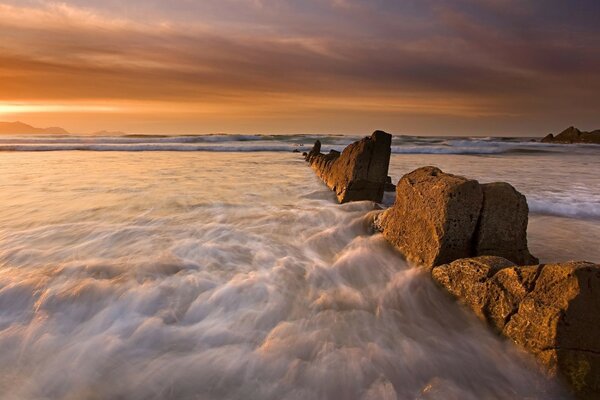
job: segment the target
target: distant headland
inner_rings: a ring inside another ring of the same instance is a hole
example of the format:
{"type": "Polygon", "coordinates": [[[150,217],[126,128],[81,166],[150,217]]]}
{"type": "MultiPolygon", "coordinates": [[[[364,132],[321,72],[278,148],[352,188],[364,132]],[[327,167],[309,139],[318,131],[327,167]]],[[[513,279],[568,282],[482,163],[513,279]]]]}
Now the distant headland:
{"type": "Polygon", "coordinates": [[[571,126],[555,136],[553,134],[549,134],[541,140],[544,143],[556,143],[563,144],[586,143],[600,144],[600,129],[593,131],[589,132],[581,131],[575,127],[571,126]]]}
{"type": "MultiPolygon", "coordinates": [[[[60,127],[38,128],[19,121],[11,122],[0,122],[0,135],[37,135],[41,134],[56,135],[71,135],[72,133],[60,127]]],[[[95,132],[90,133],[90,135],[97,136],[123,136],[127,134],[125,132],[117,131],[100,130],[95,132]]]]}
{"type": "Polygon", "coordinates": [[[0,122],[0,134],[45,134],[66,135],[71,134],[63,128],[57,127],[41,128],[37,128],[19,121],[14,122],[0,122]]]}

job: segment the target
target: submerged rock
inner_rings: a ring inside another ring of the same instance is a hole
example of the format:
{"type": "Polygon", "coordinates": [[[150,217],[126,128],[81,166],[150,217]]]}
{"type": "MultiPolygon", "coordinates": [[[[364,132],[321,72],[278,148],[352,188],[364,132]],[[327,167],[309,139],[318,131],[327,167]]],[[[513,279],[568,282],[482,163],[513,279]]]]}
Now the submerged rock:
{"type": "Polygon", "coordinates": [[[427,267],[432,267],[459,259],[481,255],[493,255],[502,256],[518,264],[531,264],[539,261],[528,252],[526,234],[528,219],[528,209],[525,197],[507,183],[494,183],[481,185],[475,180],[445,173],[438,168],[429,166],[418,169],[402,177],[397,186],[395,204],[379,216],[376,222],[377,227],[388,241],[396,247],[410,260],[427,267]]]}
{"type": "Polygon", "coordinates": [[[344,203],[352,201],[369,200],[377,202],[381,202],[383,195],[388,171],[391,152],[391,135],[382,131],[376,131],[370,136],[351,144],[344,149],[342,153],[332,150],[326,155],[320,153],[321,143],[317,140],[313,148],[305,158],[318,175],[327,185],[331,189],[335,191],[338,201],[344,203]]]}
{"type": "Polygon", "coordinates": [[[477,316],[491,324],[496,330],[506,336],[531,353],[540,361],[551,376],[561,376],[567,381],[579,398],[588,399],[600,398],[600,266],[586,262],[573,262],[532,266],[517,266],[502,257],[485,256],[459,260],[432,269],[431,273],[434,280],[474,311],[477,316]]]}
{"type": "Polygon", "coordinates": [[[541,140],[545,143],[560,143],[564,144],[583,143],[591,143],[600,144],[600,130],[596,130],[591,132],[586,132],[582,131],[572,126],[555,136],[553,134],[549,134],[541,140]]]}

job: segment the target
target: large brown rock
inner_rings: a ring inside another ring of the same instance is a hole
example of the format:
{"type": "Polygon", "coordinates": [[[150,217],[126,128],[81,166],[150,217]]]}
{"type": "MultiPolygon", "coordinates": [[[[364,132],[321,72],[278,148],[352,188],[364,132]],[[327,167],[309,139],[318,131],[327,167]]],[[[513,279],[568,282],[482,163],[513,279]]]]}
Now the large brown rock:
{"type": "Polygon", "coordinates": [[[561,375],[570,385],[580,399],[600,399],[600,266],[586,262],[573,262],[532,266],[515,266],[509,261],[499,257],[485,256],[469,259],[464,259],[433,268],[431,272],[434,280],[474,311],[476,315],[490,323],[496,330],[506,336],[531,353],[541,362],[550,375],[561,375]]]}
{"type": "Polygon", "coordinates": [[[527,244],[528,206],[525,196],[520,193],[510,184],[503,182],[497,182],[480,185],[483,191],[483,202],[476,234],[476,242],[475,255],[492,255],[504,257],[520,265],[537,264],[539,260],[530,254],[527,244]]]}
{"type": "Polygon", "coordinates": [[[410,260],[427,268],[453,261],[457,259],[482,255],[493,255],[502,256],[518,264],[531,264],[539,261],[528,252],[526,234],[528,219],[528,209],[525,197],[507,183],[495,183],[480,185],[477,181],[446,173],[435,167],[422,167],[404,176],[397,185],[395,204],[376,218],[376,226],[383,234],[385,238],[402,252],[410,260]]]}
{"type": "Polygon", "coordinates": [[[580,131],[580,130],[572,126],[571,126],[555,136],[553,134],[549,134],[541,140],[545,143],[560,143],[564,144],[583,143],[591,143],[600,144],[600,130],[589,132],[580,131]]]}
{"type": "Polygon", "coordinates": [[[391,135],[382,131],[376,131],[372,135],[354,143],[345,148],[342,153],[332,151],[326,155],[320,153],[321,143],[317,142],[306,158],[319,177],[326,183],[328,187],[335,191],[338,201],[342,203],[352,201],[369,200],[377,202],[381,202],[385,188],[391,152],[391,135]]]}
{"type": "Polygon", "coordinates": [[[473,239],[483,199],[482,190],[477,181],[445,173],[435,167],[422,167],[404,176],[397,184],[395,204],[378,217],[377,225],[387,240],[395,246],[410,260],[428,267],[441,264],[472,255],[473,239]]]}

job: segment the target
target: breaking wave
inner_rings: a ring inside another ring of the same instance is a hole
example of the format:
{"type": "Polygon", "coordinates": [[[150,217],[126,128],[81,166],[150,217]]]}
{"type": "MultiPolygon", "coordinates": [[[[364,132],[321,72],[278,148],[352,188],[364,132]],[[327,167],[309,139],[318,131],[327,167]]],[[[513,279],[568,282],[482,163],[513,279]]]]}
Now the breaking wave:
{"type": "MultiPolygon", "coordinates": [[[[324,152],[332,149],[340,151],[347,145],[360,138],[360,136],[334,135],[235,135],[215,134],[211,135],[170,136],[166,135],[135,135],[98,137],[86,136],[39,136],[5,137],[0,138],[0,151],[13,152],[83,151],[128,152],[160,151],[189,152],[201,151],[206,152],[279,152],[308,151],[317,139],[322,140],[324,152]]],[[[538,143],[514,138],[454,138],[403,136],[394,136],[392,144],[392,154],[453,154],[480,155],[559,152],[565,149],[562,145],[538,143]]],[[[569,151],[596,152],[600,150],[600,146],[590,145],[570,146],[569,151]]]]}

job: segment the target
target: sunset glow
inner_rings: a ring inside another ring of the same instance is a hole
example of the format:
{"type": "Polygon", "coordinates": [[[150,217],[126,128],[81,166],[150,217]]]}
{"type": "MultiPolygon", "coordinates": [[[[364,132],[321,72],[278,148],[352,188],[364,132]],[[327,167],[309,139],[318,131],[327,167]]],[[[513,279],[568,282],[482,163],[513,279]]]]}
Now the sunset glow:
{"type": "Polygon", "coordinates": [[[62,113],[66,114],[73,113],[91,112],[98,113],[107,113],[120,111],[118,107],[110,106],[93,105],[71,104],[32,103],[15,103],[11,104],[5,103],[0,103],[0,115],[18,116],[20,115],[32,113],[62,113]]]}
{"type": "Polygon", "coordinates": [[[600,104],[597,95],[600,83],[592,72],[600,69],[600,37],[595,18],[600,12],[597,1],[578,1],[576,6],[558,1],[500,1],[402,2],[346,0],[342,1],[217,1],[129,2],[77,0],[63,1],[0,1],[0,114],[3,119],[23,119],[38,125],[59,125],[73,131],[116,129],[138,132],[320,132],[359,133],[379,127],[398,132],[421,134],[543,134],[568,120],[574,125],[592,127],[600,104]]]}

